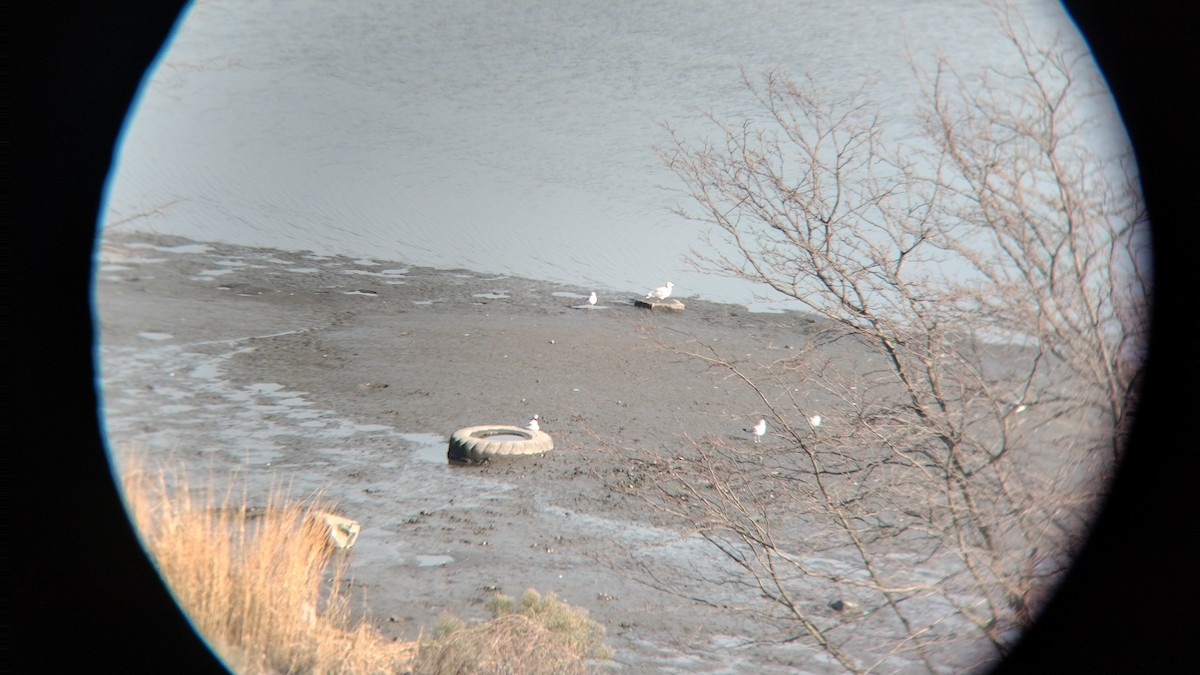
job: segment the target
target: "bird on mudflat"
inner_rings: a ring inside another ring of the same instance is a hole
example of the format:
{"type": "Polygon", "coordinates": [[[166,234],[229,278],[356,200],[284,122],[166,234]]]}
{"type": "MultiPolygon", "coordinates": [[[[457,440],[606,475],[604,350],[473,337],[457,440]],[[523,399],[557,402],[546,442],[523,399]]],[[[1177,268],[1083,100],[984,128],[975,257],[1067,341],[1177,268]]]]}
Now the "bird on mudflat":
{"type": "Polygon", "coordinates": [[[808,418],[808,422],[813,428],[820,427],[823,421],[821,415],[818,414],[808,418]]]}
{"type": "Polygon", "coordinates": [[[538,431],[540,430],[539,419],[539,415],[535,414],[525,426],[524,428],[529,430],[538,431]]]}
{"type": "Polygon", "coordinates": [[[586,301],[589,306],[595,306],[598,300],[596,292],[592,291],[586,301]]]}
{"type": "Polygon", "coordinates": [[[674,285],[673,283],[668,281],[665,286],[659,287],[649,292],[646,296],[648,298],[664,299],[670,296],[674,285]]]}
{"type": "Polygon", "coordinates": [[[760,439],[766,432],[767,426],[765,420],[761,418],[752,428],[744,428],[743,431],[754,435],[754,439],[755,443],[758,443],[760,439]]]}

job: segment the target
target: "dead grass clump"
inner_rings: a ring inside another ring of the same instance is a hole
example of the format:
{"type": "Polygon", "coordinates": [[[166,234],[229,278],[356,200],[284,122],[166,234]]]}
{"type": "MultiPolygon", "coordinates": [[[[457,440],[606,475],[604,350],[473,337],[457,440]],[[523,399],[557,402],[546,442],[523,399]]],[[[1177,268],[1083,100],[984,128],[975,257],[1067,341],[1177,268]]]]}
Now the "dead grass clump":
{"type": "Polygon", "coordinates": [[[342,592],[343,565],[335,559],[328,528],[316,514],[330,510],[319,498],[292,502],[273,490],[266,508],[252,511],[243,502],[231,505],[228,493],[220,501],[212,487],[200,494],[194,493],[180,473],[174,476],[161,471],[151,476],[135,469],[122,478],[127,504],[147,548],[176,599],[198,631],[234,672],[381,673],[409,672],[414,645],[389,642],[366,623],[350,624],[347,598],[342,592]]]}
{"type": "Polygon", "coordinates": [[[601,643],[605,633],[604,626],[588,618],[586,610],[574,608],[550,594],[543,596],[530,588],[518,602],[509,596],[497,595],[491,603],[492,620],[470,625],[450,615],[444,618],[431,637],[422,639],[413,666],[413,672],[418,674],[447,673],[532,674],[558,674],[587,673],[589,661],[611,659],[611,649],[601,643]]]}

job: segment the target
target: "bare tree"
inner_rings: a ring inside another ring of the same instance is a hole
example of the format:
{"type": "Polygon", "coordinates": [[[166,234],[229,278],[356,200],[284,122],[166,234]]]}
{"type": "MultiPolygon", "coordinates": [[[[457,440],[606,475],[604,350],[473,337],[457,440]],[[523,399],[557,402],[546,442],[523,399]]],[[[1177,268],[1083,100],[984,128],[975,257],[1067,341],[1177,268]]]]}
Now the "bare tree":
{"type": "Polygon", "coordinates": [[[1148,287],[1144,211],[1131,158],[1103,155],[1081,105],[1100,88],[1086,78],[1087,53],[1062,42],[1040,43],[1018,14],[999,6],[995,14],[1020,68],[962,77],[942,58],[929,72],[913,67],[923,93],[917,134],[898,140],[864,94],[830,97],[814,82],[769,72],[761,83],[743,73],[762,115],[732,122],[710,116],[716,140],[692,144],[671,129],[671,143],[657,151],[686,187],[682,216],[710,226],[715,239],[691,260],[699,269],[753,281],[827,319],[831,330],[790,358],[771,364],[742,363],[707,346],[688,351],[757,391],[784,443],[768,452],[714,437],[693,439],[693,455],[667,465],[656,503],[685,520],[743,573],[737,580],[765,602],[761,615],[780,621],[780,639],[808,639],[848,671],[865,672],[890,659],[917,659],[931,670],[971,666],[960,659],[971,643],[980,664],[1005,653],[1065,568],[1117,458],[1141,369],[1148,287]]]}

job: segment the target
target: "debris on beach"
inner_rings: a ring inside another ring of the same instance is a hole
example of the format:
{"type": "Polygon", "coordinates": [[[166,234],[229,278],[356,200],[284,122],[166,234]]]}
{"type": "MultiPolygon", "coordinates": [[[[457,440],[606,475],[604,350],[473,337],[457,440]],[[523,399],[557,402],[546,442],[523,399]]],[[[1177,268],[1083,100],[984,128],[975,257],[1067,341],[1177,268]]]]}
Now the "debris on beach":
{"type": "Polygon", "coordinates": [[[682,312],[685,308],[685,304],[676,299],[672,298],[662,299],[648,297],[646,298],[637,298],[632,301],[637,306],[652,310],[658,310],[674,312],[682,312]]]}

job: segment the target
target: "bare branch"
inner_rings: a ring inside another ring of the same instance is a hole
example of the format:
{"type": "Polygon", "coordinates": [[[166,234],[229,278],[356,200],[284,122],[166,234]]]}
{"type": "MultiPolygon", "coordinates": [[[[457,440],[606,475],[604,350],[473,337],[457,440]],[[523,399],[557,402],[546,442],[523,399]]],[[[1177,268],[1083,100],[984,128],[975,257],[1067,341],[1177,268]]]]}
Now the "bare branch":
{"type": "Polygon", "coordinates": [[[931,671],[969,633],[1001,656],[1059,578],[1119,453],[1140,378],[1149,288],[1146,214],[1131,161],[1100,155],[1084,102],[1102,88],[1080,48],[1058,39],[1043,44],[1012,8],[996,4],[997,24],[1013,50],[1013,65],[966,77],[941,58],[929,72],[913,68],[923,95],[919,117],[923,140],[895,141],[865,89],[846,97],[830,96],[811,77],[795,81],[779,71],[743,78],[762,115],[730,122],[710,115],[714,140],[693,144],[668,127],[670,143],[657,151],[690,200],[676,212],[708,229],[705,245],[689,258],[698,269],[751,281],[825,319],[832,328],[786,359],[771,364],[743,363],[698,340],[678,352],[724,372],[757,394],[779,442],[768,451],[740,449],[716,438],[691,439],[695,456],[671,473],[655,503],[682,519],[741,571],[747,588],[767,600],[848,670],[867,670],[900,653],[916,655],[931,671]],[[865,609],[837,625],[823,625],[801,599],[834,588],[865,609]],[[823,425],[810,424],[819,392],[823,425]]]}

